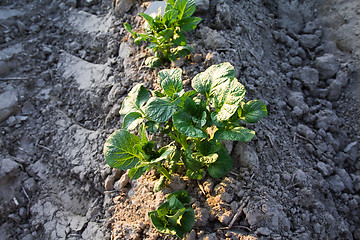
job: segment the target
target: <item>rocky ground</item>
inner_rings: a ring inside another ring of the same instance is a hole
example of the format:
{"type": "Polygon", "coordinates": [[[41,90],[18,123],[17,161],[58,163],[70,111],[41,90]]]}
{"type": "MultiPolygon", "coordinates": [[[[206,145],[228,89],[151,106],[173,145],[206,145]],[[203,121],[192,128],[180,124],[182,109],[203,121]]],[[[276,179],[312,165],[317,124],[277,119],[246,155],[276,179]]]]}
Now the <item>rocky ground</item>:
{"type": "Polygon", "coordinates": [[[192,78],[212,64],[230,62],[237,71],[237,77],[247,90],[247,99],[260,99],[268,106],[269,116],[253,127],[258,135],[249,143],[233,143],[231,154],[235,162],[233,170],[223,179],[206,178],[198,182],[177,175],[169,186],[156,194],[152,193],[153,184],[158,176],[151,171],[136,181],[129,180],[126,172],[116,171],[106,166],[102,153],[103,144],[108,135],[122,126],[118,113],[123,99],[134,84],[141,82],[152,89],[158,71],[145,68],[143,62],[147,54],[145,45],[136,46],[122,25],[126,21],[139,28],[143,22],[137,13],[146,10],[147,2],[127,0],[119,1],[113,7],[113,1],[79,0],[54,0],[20,1],[0,0],[0,157],[0,239],[174,239],[156,232],[147,217],[147,212],[156,208],[171,190],[188,189],[197,218],[194,229],[186,239],[360,239],[360,163],[359,159],[360,123],[360,82],[359,53],[360,5],[358,1],[333,0],[319,1],[296,0],[267,1],[197,0],[198,11],[194,14],[204,19],[195,31],[186,36],[195,50],[193,55],[184,61],[176,61],[175,66],[183,68],[184,82],[188,87],[192,78]]]}

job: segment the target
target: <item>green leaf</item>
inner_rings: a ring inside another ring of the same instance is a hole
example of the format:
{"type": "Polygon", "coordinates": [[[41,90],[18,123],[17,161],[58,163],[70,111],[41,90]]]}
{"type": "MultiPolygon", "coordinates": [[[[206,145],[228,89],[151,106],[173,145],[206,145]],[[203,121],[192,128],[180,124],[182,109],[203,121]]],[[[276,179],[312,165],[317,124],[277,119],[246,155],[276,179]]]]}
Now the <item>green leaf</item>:
{"type": "Polygon", "coordinates": [[[170,9],[172,10],[168,10],[164,13],[162,21],[164,25],[168,25],[172,22],[176,20],[178,16],[178,11],[175,9],[170,9]]]}
{"type": "Polygon", "coordinates": [[[218,118],[218,116],[217,118],[218,113],[214,111],[214,112],[211,113],[211,120],[212,120],[214,125],[219,128],[224,128],[225,126],[218,118]]]}
{"type": "MultiPolygon", "coordinates": [[[[177,33],[179,34],[174,34],[174,36],[173,43],[177,46],[186,46],[187,42],[185,35],[182,33],[177,33]]],[[[190,54],[192,51],[191,49],[190,54]]],[[[175,54],[174,52],[173,54],[175,54]]]]}
{"type": "Polygon", "coordinates": [[[267,116],[268,112],[265,104],[258,100],[252,100],[242,105],[240,109],[239,107],[239,117],[245,121],[249,123],[255,123],[259,121],[262,118],[267,116]]]}
{"type": "Polygon", "coordinates": [[[129,113],[133,112],[137,112],[142,114],[142,109],[143,105],[147,102],[150,97],[150,94],[148,90],[141,84],[137,84],[136,87],[135,85],[124,100],[122,106],[122,107],[119,112],[122,115],[126,115],[129,113]]]}
{"type": "Polygon", "coordinates": [[[127,114],[124,119],[123,128],[125,130],[134,130],[139,124],[143,122],[144,119],[141,113],[137,112],[131,112],[127,114]]]}
{"type": "Polygon", "coordinates": [[[182,71],[179,67],[174,69],[166,69],[159,72],[157,81],[164,91],[166,95],[167,95],[171,98],[172,98],[174,94],[179,92],[183,89],[182,76],[182,71]]]}
{"type": "Polygon", "coordinates": [[[163,189],[165,182],[166,179],[164,175],[161,175],[159,179],[155,182],[154,187],[154,189],[153,187],[155,193],[158,192],[162,189],[163,189]]]}
{"type": "Polygon", "coordinates": [[[144,13],[139,13],[140,16],[144,18],[147,22],[149,24],[150,28],[154,28],[155,24],[154,20],[151,16],[144,13]]]}
{"type": "Polygon", "coordinates": [[[128,172],[130,178],[135,180],[141,177],[141,175],[145,172],[147,167],[140,166],[140,167],[135,166],[129,170],[129,174],[128,172]]]}
{"type": "Polygon", "coordinates": [[[186,204],[190,204],[191,199],[188,195],[188,192],[185,190],[178,190],[173,192],[168,195],[167,199],[168,201],[171,197],[175,196],[181,203],[186,204]]]}
{"type": "Polygon", "coordinates": [[[137,37],[137,33],[133,31],[131,25],[129,23],[125,22],[124,25],[125,29],[132,34],[132,36],[135,40],[137,37]]]}
{"type": "Polygon", "coordinates": [[[203,169],[201,169],[197,171],[193,171],[189,169],[188,169],[186,173],[186,177],[187,176],[192,179],[199,180],[200,180],[204,177],[204,173],[205,173],[203,169]]]}
{"type": "Polygon", "coordinates": [[[140,156],[139,151],[135,146],[140,142],[140,139],[136,136],[124,130],[118,130],[109,136],[104,145],[104,155],[107,163],[111,167],[124,170],[129,169],[136,165],[139,160],[140,156]]]}
{"type": "Polygon", "coordinates": [[[183,192],[170,194],[166,202],[160,205],[156,211],[149,212],[148,214],[153,224],[158,231],[162,233],[176,235],[181,239],[185,233],[190,232],[195,222],[195,216],[194,211],[189,205],[190,200],[188,196],[186,191],[183,192]]]}
{"type": "Polygon", "coordinates": [[[178,16],[179,19],[182,19],[183,16],[185,11],[188,0],[176,0],[174,6],[175,9],[178,10],[179,13],[178,16]]]}
{"type": "Polygon", "coordinates": [[[235,74],[234,68],[230,63],[226,62],[227,63],[222,63],[218,65],[213,65],[204,71],[196,75],[193,79],[191,84],[194,89],[201,94],[207,97],[208,99],[214,96],[218,91],[222,91],[228,87],[230,82],[230,78],[234,76],[234,72],[235,74]]]}
{"type": "Polygon", "coordinates": [[[246,142],[251,140],[255,135],[255,131],[248,129],[244,127],[235,127],[234,129],[228,130],[220,129],[215,132],[214,137],[215,140],[225,140],[223,139],[229,140],[242,142],[246,142]]]}
{"type": "Polygon", "coordinates": [[[173,146],[166,146],[162,148],[158,151],[160,155],[157,159],[158,160],[164,160],[166,159],[175,152],[176,148],[173,146]]]}
{"type": "Polygon", "coordinates": [[[184,152],[182,159],[186,168],[196,172],[200,170],[203,166],[204,165],[192,157],[192,153],[193,153],[190,147],[184,152]]]}
{"type": "Polygon", "coordinates": [[[195,0],[188,0],[186,6],[182,17],[184,18],[185,17],[189,17],[194,13],[196,9],[196,5],[195,0]]]}
{"type": "Polygon", "coordinates": [[[213,163],[218,159],[218,155],[217,153],[213,153],[208,155],[202,155],[201,153],[197,152],[196,152],[192,154],[193,159],[195,159],[199,162],[203,163],[204,164],[209,164],[213,163]]]}
{"type": "Polygon", "coordinates": [[[159,31],[159,35],[163,37],[166,41],[168,41],[173,37],[174,33],[173,29],[168,29],[170,28],[166,29],[165,29],[160,32],[159,31]]]}
{"type": "Polygon", "coordinates": [[[159,128],[159,124],[153,121],[148,121],[145,123],[146,129],[147,131],[152,133],[156,133],[157,132],[159,128]]]}
{"type": "Polygon", "coordinates": [[[150,99],[145,107],[145,112],[146,116],[150,118],[152,121],[159,122],[165,122],[169,120],[175,112],[175,106],[166,98],[162,98],[152,97],[150,99]]]}
{"type": "Polygon", "coordinates": [[[170,57],[169,55],[170,60],[174,61],[178,58],[184,57],[190,54],[193,50],[191,47],[187,46],[179,46],[175,48],[173,48],[169,51],[171,52],[170,57]]]}
{"type": "Polygon", "coordinates": [[[150,68],[160,67],[162,64],[162,62],[160,58],[152,56],[153,57],[148,57],[145,61],[145,65],[149,67],[150,68]]]}
{"type": "Polygon", "coordinates": [[[195,221],[195,216],[194,211],[193,209],[189,207],[190,208],[186,208],[185,212],[182,215],[176,229],[176,235],[181,239],[182,239],[184,234],[187,233],[189,233],[192,229],[194,225],[195,221]]]}
{"type": "Polygon", "coordinates": [[[201,18],[197,17],[188,17],[181,19],[179,22],[180,30],[182,33],[194,30],[197,26],[202,20],[201,18]]]}
{"type": "Polygon", "coordinates": [[[174,127],[181,133],[189,137],[198,138],[205,138],[208,136],[206,132],[202,129],[195,126],[190,115],[184,111],[178,111],[180,112],[176,112],[173,116],[174,127]]]}
{"type": "Polygon", "coordinates": [[[231,158],[224,148],[222,147],[218,152],[219,157],[218,157],[217,161],[213,163],[208,166],[207,170],[210,175],[211,176],[215,178],[220,178],[226,175],[232,168],[234,164],[231,158]]]}
{"type": "Polygon", "coordinates": [[[207,141],[209,140],[203,140],[198,147],[198,149],[202,155],[206,156],[217,152],[220,150],[221,146],[216,143],[217,142],[213,140],[207,141]]]}
{"type": "Polygon", "coordinates": [[[231,81],[226,91],[218,91],[218,92],[214,94],[215,106],[215,108],[220,108],[217,115],[218,120],[223,121],[228,120],[237,110],[238,109],[241,102],[244,98],[245,96],[245,92],[246,92],[244,87],[241,83],[240,84],[236,78],[231,78],[231,81]]]}

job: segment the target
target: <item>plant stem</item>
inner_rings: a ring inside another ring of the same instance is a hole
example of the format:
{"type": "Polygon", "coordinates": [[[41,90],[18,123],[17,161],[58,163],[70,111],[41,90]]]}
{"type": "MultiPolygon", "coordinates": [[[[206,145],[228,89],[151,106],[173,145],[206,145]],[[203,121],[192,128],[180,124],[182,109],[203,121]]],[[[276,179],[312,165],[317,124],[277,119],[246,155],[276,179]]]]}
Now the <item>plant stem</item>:
{"type": "Polygon", "coordinates": [[[170,182],[171,180],[171,176],[167,170],[161,165],[161,163],[157,166],[157,170],[161,172],[170,182]]]}

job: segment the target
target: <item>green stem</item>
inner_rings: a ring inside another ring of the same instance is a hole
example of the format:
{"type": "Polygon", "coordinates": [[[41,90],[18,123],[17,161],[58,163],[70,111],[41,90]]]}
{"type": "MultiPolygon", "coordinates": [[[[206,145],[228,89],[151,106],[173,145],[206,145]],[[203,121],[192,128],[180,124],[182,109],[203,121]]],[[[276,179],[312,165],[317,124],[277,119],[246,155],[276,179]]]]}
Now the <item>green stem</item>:
{"type": "Polygon", "coordinates": [[[161,172],[170,182],[171,180],[171,176],[167,170],[161,165],[161,163],[157,166],[157,170],[161,172]]]}

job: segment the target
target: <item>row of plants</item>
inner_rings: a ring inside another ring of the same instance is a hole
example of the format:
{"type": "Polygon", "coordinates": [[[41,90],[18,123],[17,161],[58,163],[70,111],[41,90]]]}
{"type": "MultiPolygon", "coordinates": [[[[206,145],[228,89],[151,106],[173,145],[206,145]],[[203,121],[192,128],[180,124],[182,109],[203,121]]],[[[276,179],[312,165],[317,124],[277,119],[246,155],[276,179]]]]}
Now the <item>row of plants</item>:
{"type": "MultiPolygon", "coordinates": [[[[246,128],[247,124],[254,124],[267,115],[267,108],[262,102],[257,100],[245,101],[245,88],[235,77],[235,68],[228,62],[212,66],[195,76],[191,82],[192,90],[185,92],[182,77],[182,70],[178,68],[160,70],[157,80],[161,91],[150,91],[141,84],[135,85],[124,100],[119,113],[124,116],[122,129],[116,131],[107,138],[104,147],[104,153],[107,164],[115,169],[129,170],[130,179],[137,179],[145,172],[155,168],[160,174],[160,178],[155,182],[154,191],[160,191],[172,178],[172,174],[183,169],[183,174],[194,180],[200,180],[207,174],[215,178],[222,178],[232,169],[234,162],[221,142],[225,140],[244,142],[250,141],[255,135],[254,131],[246,128]],[[149,137],[159,132],[173,140],[167,146],[161,146],[149,137]]],[[[149,23],[145,33],[134,33],[128,23],[124,26],[131,32],[136,42],[145,40],[153,43],[149,46],[158,53],[146,61],[153,67],[165,61],[172,60],[190,53],[183,32],[194,29],[201,19],[191,17],[195,10],[195,2],[191,0],[168,0],[164,14],[159,13],[154,17],[144,14],[139,14],[149,23]]],[[[175,235],[182,238],[185,233],[190,232],[195,222],[194,211],[191,207],[189,194],[185,190],[171,193],[165,202],[157,210],[147,213],[158,232],[175,235]]]]}

